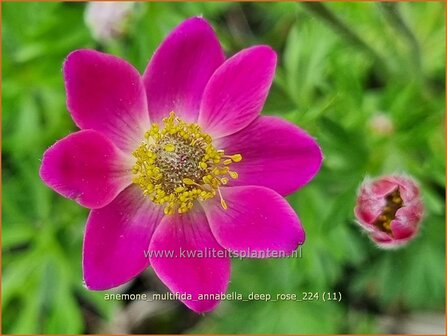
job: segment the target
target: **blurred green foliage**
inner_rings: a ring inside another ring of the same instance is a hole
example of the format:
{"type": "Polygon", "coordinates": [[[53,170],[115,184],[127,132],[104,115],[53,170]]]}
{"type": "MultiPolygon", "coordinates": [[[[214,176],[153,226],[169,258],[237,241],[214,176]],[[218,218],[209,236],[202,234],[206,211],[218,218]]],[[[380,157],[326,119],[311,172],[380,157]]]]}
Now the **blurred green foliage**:
{"type": "MultiPolygon", "coordinates": [[[[342,302],[223,302],[216,311],[200,318],[199,323],[184,332],[231,333],[369,333],[377,331],[375,316],[423,310],[443,310],[445,299],[445,119],[445,28],[443,3],[401,3],[398,9],[404,26],[382,5],[375,3],[329,3],[324,5],[337,20],[328,23],[319,7],[294,3],[139,3],[125,36],[111,43],[101,44],[94,41],[83,21],[85,3],[3,3],[2,32],[3,51],[2,64],[2,160],[2,251],[2,285],[3,333],[71,333],[94,332],[98,326],[87,325],[91,312],[104,321],[111,320],[121,303],[104,301],[102,293],[88,291],[83,287],[80,262],[83,230],[87,212],[73,202],[60,197],[45,186],[37,176],[41,157],[48,145],[76,129],[66,109],[61,67],[66,54],[77,48],[95,48],[123,57],[142,71],[157,46],[174,26],[189,16],[202,15],[212,23],[228,54],[254,44],[271,44],[279,53],[278,71],[263,113],[280,115],[302,127],[318,139],[325,154],[324,165],[316,180],[288,199],[299,214],[306,229],[307,238],[301,259],[261,260],[234,260],[229,292],[289,293],[339,291],[343,294],[342,302]],[[405,248],[395,251],[378,250],[360,231],[352,219],[356,191],[363,177],[403,171],[417,178],[421,184],[426,208],[426,215],[419,237],[405,248]],[[389,117],[395,127],[391,135],[378,132],[371,127],[371,118],[379,113],[389,117]],[[367,47],[353,43],[350,33],[360,38],[367,47]],[[375,52],[382,66],[371,55],[375,52]]],[[[164,319],[165,326],[159,330],[171,332],[169,319],[164,319]]]]}

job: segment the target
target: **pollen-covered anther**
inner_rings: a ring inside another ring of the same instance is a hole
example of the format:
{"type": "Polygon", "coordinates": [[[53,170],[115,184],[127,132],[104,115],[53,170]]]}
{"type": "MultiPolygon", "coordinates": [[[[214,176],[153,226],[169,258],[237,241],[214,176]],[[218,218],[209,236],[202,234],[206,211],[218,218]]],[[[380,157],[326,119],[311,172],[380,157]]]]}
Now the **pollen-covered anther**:
{"type": "Polygon", "coordinates": [[[163,119],[163,127],[153,123],[151,127],[145,134],[145,138],[141,145],[132,154],[137,160],[132,170],[134,175],[133,182],[141,187],[145,196],[149,197],[154,203],[164,205],[164,214],[171,214],[175,212],[184,213],[192,208],[196,200],[204,201],[219,195],[221,206],[226,210],[228,206],[221,194],[219,187],[228,183],[230,178],[237,179],[239,175],[234,171],[230,171],[230,165],[234,162],[240,162],[242,158],[241,154],[226,155],[223,150],[218,150],[213,146],[211,136],[202,132],[201,127],[194,123],[185,123],[172,112],[169,116],[163,119]]]}
{"type": "Polygon", "coordinates": [[[403,201],[400,194],[399,187],[392,192],[386,196],[386,204],[382,210],[382,212],[375,221],[374,225],[382,231],[390,234],[392,233],[391,226],[391,222],[395,219],[397,210],[403,207],[403,201]]]}

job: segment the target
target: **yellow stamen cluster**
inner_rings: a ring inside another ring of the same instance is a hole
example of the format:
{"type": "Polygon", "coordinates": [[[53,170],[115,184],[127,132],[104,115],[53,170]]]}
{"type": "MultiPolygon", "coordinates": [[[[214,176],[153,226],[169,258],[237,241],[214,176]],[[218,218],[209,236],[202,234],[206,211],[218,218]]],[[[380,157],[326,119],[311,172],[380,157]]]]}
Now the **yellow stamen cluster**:
{"type": "Polygon", "coordinates": [[[212,138],[201,130],[200,126],[194,123],[187,123],[178,118],[173,111],[169,116],[163,119],[164,128],[160,128],[159,124],[152,124],[151,128],[146,132],[144,141],[132,154],[137,160],[133,168],[134,177],[133,182],[142,188],[144,195],[148,196],[154,203],[165,205],[164,214],[171,214],[175,212],[184,213],[191,209],[196,200],[204,201],[212,198],[219,194],[222,207],[227,210],[227,205],[222,197],[219,187],[228,183],[230,178],[237,179],[239,175],[234,171],[230,171],[230,165],[234,162],[240,162],[242,158],[241,154],[225,155],[224,150],[216,150],[212,143],[212,138]]]}
{"type": "Polygon", "coordinates": [[[375,222],[374,225],[382,231],[390,234],[392,233],[391,228],[391,221],[395,219],[396,214],[397,210],[403,206],[403,201],[401,197],[399,189],[398,188],[386,196],[386,204],[381,213],[375,222]]]}

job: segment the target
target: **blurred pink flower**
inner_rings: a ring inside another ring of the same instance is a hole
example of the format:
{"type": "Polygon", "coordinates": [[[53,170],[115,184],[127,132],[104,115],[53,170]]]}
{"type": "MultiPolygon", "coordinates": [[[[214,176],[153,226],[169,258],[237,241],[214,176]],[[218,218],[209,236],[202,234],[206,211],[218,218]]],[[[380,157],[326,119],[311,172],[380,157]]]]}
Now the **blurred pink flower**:
{"type": "Polygon", "coordinates": [[[393,175],[381,177],[373,180],[369,179],[365,180],[360,188],[355,210],[355,214],[358,222],[376,244],[383,248],[396,248],[404,245],[414,238],[418,231],[423,214],[423,206],[418,187],[414,180],[406,176],[393,175]]]}
{"type": "Polygon", "coordinates": [[[135,2],[125,1],[127,2],[103,1],[95,1],[86,3],[85,18],[85,22],[91,33],[96,40],[105,42],[121,36],[124,32],[127,21],[132,14],[135,8],[135,2]]]}
{"type": "Polygon", "coordinates": [[[229,250],[263,258],[269,255],[255,252],[275,251],[290,254],[305,240],[305,234],[297,215],[283,197],[305,185],[315,176],[321,166],[322,154],[316,141],[300,128],[279,118],[260,115],[274,76],[276,61],[276,53],[269,46],[256,46],[245,49],[226,60],[216,35],[204,19],[196,17],[184,21],[165,39],[152,58],[143,76],[127,62],[116,57],[91,50],[76,50],[65,59],[64,72],[68,108],[74,121],[82,129],[59,141],[45,152],[40,171],[42,180],[57,192],[91,209],[85,231],[83,251],[83,272],[87,289],[105,290],[129,281],[150,265],[158,276],[172,292],[191,295],[180,299],[195,312],[211,311],[219,303],[219,299],[200,300],[200,294],[220,294],[226,291],[230,276],[230,256],[224,253],[229,250]],[[182,251],[190,251],[197,254],[182,257],[182,251]]]}
{"type": "Polygon", "coordinates": [[[394,130],[394,124],[391,118],[387,115],[383,113],[376,113],[378,114],[373,115],[368,122],[369,126],[373,132],[379,135],[386,136],[393,134],[394,130]]]}

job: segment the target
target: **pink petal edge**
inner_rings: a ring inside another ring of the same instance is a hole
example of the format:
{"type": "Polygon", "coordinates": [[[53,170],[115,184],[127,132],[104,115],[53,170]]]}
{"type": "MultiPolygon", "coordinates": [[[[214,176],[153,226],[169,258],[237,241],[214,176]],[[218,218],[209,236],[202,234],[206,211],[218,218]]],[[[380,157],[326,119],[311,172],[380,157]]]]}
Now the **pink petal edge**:
{"type": "Polygon", "coordinates": [[[91,130],[82,130],[71,134],[58,141],[44,152],[39,174],[42,180],[51,188],[63,196],[74,200],[84,207],[91,208],[100,208],[111,202],[125,187],[131,183],[131,163],[119,149],[109,140],[97,131],[91,130]]]}
{"type": "Polygon", "coordinates": [[[155,232],[149,248],[152,254],[150,261],[155,272],[165,285],[174,293],[191,295],[190,299],[182,300],[184,304],[194,311],[200,313],[211,311],[219,304],[220,300],[200,300],[200,295],[207,294],[221,295],[226,292],[230,276],[230,258],[224,254],[225,250],[219,245],[210,230],[205,214],[198,209],[182,214],[177,214],[166,216],[159,225],[155,232]],[[194,254],[182,256],[181,251],[189,251],[194,254]],[[205,255],[210,250],[215,251],[216,255],[205,255]],[[202,257],[197,253],[203,253],[202,257]],[[222,256],[217,255],[222,252],[222,256]]]}
{"type": "Polygon", "coordinates": [[[134,150],[144,137],[144,133],[150,126],[145,91],[140,74],[133,66],[118,57],[93,50],[81,49],[70,53],[65,61],[63,70],[67,95],[67,106],[76,124],[82,129],[94,129],[102,133],[115,143],[120,149],[130,152],[134,150]]]}
{"type": "Polygon", "coordinates": [[[220,188],[223,197],[228,207],[224,210],[218,200],[214,200],[202,203],[213,233],[220,245],[241,256],[245,256],[262,258],[267,257],[278,257],[291,254],[298,246],[304,243],[305,237],[304,230],[297,215],[287,201],[273,190],[258,186],[242,186],[238,187],[224,187],[220,188]]]}
{"type": "Polygon", "coordinates": [[[189,122],[195,122],[198,116],[200,103],[205,86],[213,73],[224,62],[224,55],[218,39],[209,23],[201,17],[194,17],[184,21],[174,29],[162,43],[157,50],[150,61],[143,76],[151,122],[158,123],[172,111],[183,120],[189,122]]]}
{"type": "Polygon", "coordinates": [[[239,176],[237,180],[232,180],[229,185],[233,186],[248,185],[258,185],[270,188],[284,196],[294,192],[312,180],[319,170],[321,166],[323,158],[321,150],[317,142],[304,131],[295,125],[277,117],[263,116],[258,118],[247,127],[236,133],[217,140],[215,144],[229,154],[242,154],[242,161],[230,165],[231,169],[237,172],[239,176]]]}
{"type": "Polygon", "coordinates": [[[84,281],[87,288],[91,290],[106,290],[120,285],[132,279],[144,270],[149,264],[149,258],[145,253],[148,249],[153,232],[163,217],[163,209],[151,202],[148,198],[144,197],[138,186],[132,185],[119,194],[113,202],[103,208],[91,211],[88,218],[84,236],[83,255],[83,267],[84,281]]]}
{"type": "Polygon", "coordinates": [[[209,81],[206,87],[201,104],[198,122],[201,127],[215,138],[221,137],[235,133],[248,125],[260,114],[272,83],[276,66],[276,54],[270,46],[258,45],[241,51],[227,60],[218,68],[209,81]]]}

